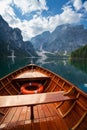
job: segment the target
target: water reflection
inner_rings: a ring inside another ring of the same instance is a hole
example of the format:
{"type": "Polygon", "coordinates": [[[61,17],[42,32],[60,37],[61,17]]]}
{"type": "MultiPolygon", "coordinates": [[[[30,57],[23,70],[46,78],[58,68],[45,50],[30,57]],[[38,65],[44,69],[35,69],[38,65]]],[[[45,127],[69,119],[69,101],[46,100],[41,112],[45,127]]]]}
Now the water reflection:
{"type": "Polygon", "coordinates": [[[12,54],[11,52],[11,56],[6,56],[11,59],[13,64],[14,64],[15,60],[16,55],[15,57],[14,52],[14,50],[11,50],[12,54]]]}
{"type": "MultiPolygon", "coordinates": [[[[71,64],[71,62],[67,59],[59,59],[57,57],[53,58],[49,58],[45,59],[42,63],[42,60],[40,63],[40,58],[38,64],[48,69],[49,69],[54,72],[60,75],[74,84],[84,91],[87,92],[87,88],[86,85],[83,84],[87,84],[87,78],[86,69],[87,67],[82,67],[84,68],[83,70],[79,68],[82,68],[80,67],[79,66],[79,65],[81,66],[81,65],[79,63],[78,64],[79,69],[73,64],[71,64]]],[[[83,66],[86,66],[87,64],[84,62],[83,61],[84,65],[82,65],[83,66]]]]}
{"type": "Polygon", "coordinates": [[[87,60],[72,60],[69,62],[77,68],[77,69],[81,70],[86,73],[87,73],[87,60]]]}
{"type": "Polygon", "coordinates": [[[81,76],[80,77],[81,73],[79,76],[78,78],[81,77],[79,80],[80,80],[79,84],[77,84],[80,89],[81,89],[87,93],[87,78],[86,80],[87,74],[87,60],[82,60],[84,59],[80,60],[72,60],[70,61],[71,65],[73,65],[77,70],[77,72],[82,72],[82,74],[85,74],[81,76]],[[82,81],[83,81],[83,82],[82,83],[82,81]]]}
{"type": "Polygon", "coordinates": [[[75,62],[71,62],[67,59],[58,59],[58,57],[52,58],[44,58],[46,59],[40,58],[34,58],[36,57],[31,58],[27,57],[28,58],[19,58],[15,57],[14,62],[13,62],[11,58],[8,58],[1,60],[0,65],[0,77],[2,77],[13,71],[22,67],[26,65],[31,63],[31,62],[43,67],[44,67],[60,75],[71,82],[76,85],[81,89],[86,92],[87,92],[87,62],[82,62],[85,64],[81,64],[81,60],[79,63],[75,62]]]}
{"type": "Polygon", "coordinates": [[[15,70],[18,69],[26,64],[28,64],[28,60],[26,58],[22,59],[24,58],[16,58],[16,56],[13,62],[12,58],[8,58],[0,59],[0,77],[2,77],[15,70]]]}

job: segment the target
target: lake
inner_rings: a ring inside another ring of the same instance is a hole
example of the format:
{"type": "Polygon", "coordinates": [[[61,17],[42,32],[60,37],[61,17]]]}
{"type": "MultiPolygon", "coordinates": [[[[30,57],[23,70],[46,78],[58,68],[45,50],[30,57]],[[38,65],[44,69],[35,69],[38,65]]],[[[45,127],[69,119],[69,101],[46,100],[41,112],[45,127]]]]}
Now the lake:
{"type": "Polygon", "coordinates": [[[6,75],[10,73],[11,72],[15,71],[15,70],[20,68],[26,65],[31,63],[32,61],[33,63],[46,68],[56,73],[57,74],[61,75],[63,77],[74,84],[86,93],[87,93],[87,61],[82,60],[78,61],[79,60],[73,61],[72,62],[68,59],[60,58],[62,59],[60,59],[56,57],[50,58],[43,57],[41,58],[14,58],[13,59],[9,57],[9,58],[4,59],[0,59],[0,78],[1,78],[6,75]]]}

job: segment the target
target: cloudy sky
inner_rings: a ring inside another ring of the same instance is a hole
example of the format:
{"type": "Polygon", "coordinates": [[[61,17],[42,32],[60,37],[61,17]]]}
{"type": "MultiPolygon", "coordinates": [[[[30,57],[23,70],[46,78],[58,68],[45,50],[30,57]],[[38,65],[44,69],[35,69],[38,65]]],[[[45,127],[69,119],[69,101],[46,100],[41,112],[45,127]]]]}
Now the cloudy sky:
{"type": "Polygon", "coordinates": [[[73,24],[84,24],[84,27],[87,28],[87,0],[0,0],[0,13],[4,19],[8,22],[10,26],[14,28],[17,27],[21,29],[24,41],[25,40],[29,40],[33,37],[45,31],[49,31],[51,32],[59,25],[68,23],[73,24]]]}

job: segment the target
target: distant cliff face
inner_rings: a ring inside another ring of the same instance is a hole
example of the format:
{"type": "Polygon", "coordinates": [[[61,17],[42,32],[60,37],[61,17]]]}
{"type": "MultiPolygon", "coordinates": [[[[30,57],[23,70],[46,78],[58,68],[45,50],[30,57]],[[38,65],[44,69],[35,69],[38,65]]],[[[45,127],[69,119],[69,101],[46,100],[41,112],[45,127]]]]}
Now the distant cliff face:
{"type": "Polygon", "coordinates": [[[67,52],[69,53],[78,48],[85,45],[86,43],[87,45],[87,30],[84,29],[82,25],[73,26],[68,24],[66,25],[62,25],[57,27],[52,33],[48,32],[45,32],[40,35],[37,36],[31,39],[31,41],[36,50],[39,50],[41,48],[43,50],[55,53],[56,52],[67,52]]]}
{"type": "Polygon", "coordinates": [[[32,43],[28,41],[26,42],[23,41],[23,38],[21,34],[21,30],[17,28],[14,28],[14,29],[10,27],[9,26],[7,22],[0,16],[0,57],[5,57],[11,55],[12,51],[14,51],[15,56],[22,56],[20,57],[25,56],[23,57],[28,56],[37,56],[37,55],[34,49],[32,44],[30,44],[32,43]]]}

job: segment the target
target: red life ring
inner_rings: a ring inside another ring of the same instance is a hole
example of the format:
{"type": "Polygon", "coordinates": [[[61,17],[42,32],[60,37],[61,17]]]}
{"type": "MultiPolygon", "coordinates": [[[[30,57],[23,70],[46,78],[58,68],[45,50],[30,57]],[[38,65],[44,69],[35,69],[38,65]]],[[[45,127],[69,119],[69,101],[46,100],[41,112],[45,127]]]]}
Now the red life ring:
{"type": "Polygon", "coordinates": [[[20,93],[27,94],[34,94],[43,92],[44,88],[41,84],[37,83],[25,83],[27,84],[23,84],[20,90],[22,92],[20,93]],[[34,86],[35,90],[29,90],[29,87],[33,88],[34,86]]]}

